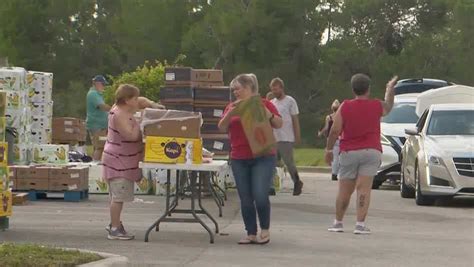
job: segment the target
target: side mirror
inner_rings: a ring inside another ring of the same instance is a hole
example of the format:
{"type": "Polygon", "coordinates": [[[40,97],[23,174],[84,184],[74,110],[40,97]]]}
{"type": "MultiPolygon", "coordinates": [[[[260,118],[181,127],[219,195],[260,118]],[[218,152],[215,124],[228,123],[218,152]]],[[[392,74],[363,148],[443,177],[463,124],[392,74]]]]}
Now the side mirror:
{"type": "Polygon", "coordinates": [[[419,135],[419,132],[415,129],[417,128],[412,128],[414,129],[405,129],[405,134],[413,136],[418,135],[419,135]]]}

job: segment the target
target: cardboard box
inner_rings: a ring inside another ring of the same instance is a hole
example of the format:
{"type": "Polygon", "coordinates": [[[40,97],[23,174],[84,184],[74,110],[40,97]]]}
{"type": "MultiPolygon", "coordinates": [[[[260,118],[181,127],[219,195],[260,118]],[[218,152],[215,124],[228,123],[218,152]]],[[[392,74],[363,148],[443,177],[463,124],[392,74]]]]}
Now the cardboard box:
{"type": "Polygon", "coordinates": [[[230,87],[223,86],[221,87],[196,87],[194,90],[194,102],[197,104],[217,104],[226,105],[230,103],[231,97],[231,92],[230,87]]]}
{"type": "Polygon", "coordinates": [[[251,149],[254,156],[259,156],[270,152],[275,147],[276,142],[271,125],[266,115],[265,109],[260,96],[254,96],[249,99],[241,102],[236,108],[236,112],[240,117],[243,128],[251,149]]]}
{"type": "Polygon", "coordinates": [[[18,129],[22,126],[21,120],[22,122],[24,114],[23,110],[19,109],[6,109],[5,119],[6,121],[6,126],[18,129]]]}
{"type": "Polygon", "coordinates": [[[17,178],[16,181],[16,187],[15,185],[16,190],[22,191],[33,190],[38,190],[45,191],[49,190],[49,179],[43,179],[33,178],[21,179],[17,178]]]}
{"type": "Polygon", "coordinates": [[[27,72],[24,68],[14,67],[2,67],[4,68],[0,68],[0,90],[7,90],[18,91],[25,90],[26,88],[26,76],[27,72]]]}
{"type": "Polygon", "coordinates": [[[4,142],[6,137],[6,117],[0,117],[0,142],[4,142]]]}
{"type": "Polygon", "coordinates": [[[4,142],[0,142],[0,167],[4,167],[8,165],[8,143],[4,142]]]}
{"type": "Polygon", "coordinates": [[[27,82],[29,87],[34,87],[37,91],[47,90],[51,91],[53,86],[53,73],[34,71],[28,71],[27,76],[27,82]]]}
{"type": "Polygon", "coordinates": [[[32,161],[35,163],[43,163],[64,164],[68,164],[68,159],[69,145],[63,145],[41,144],[34,144],[33,147],[33,157],[32,161]]]}
{"type": "Polygon", "coordinates": [[[222,70],[212,69],[192,69],[192,74],[191,79],[192,81],[211,82],[218,82],[223,81],[223,74],[222,70]]]}
{"type": "Polygon", "coordinates": [[[38,129],[51,129],[52,127],[52,119],[51,117],[43,116],[39,116],[33,115],[32,118],[31,129],[35,130],[33,131],[38,131],[38,129]]]}
{"type": "Polygon", "coordinates": [[[87,184],[83,177],[76,179],[63,178],[59,179],[49,179],[48,184],[48,190],[51,191],[82,191],[88,189],[88,181],[87,184]]]}
{"type": "Polygon", "coordinates": [[[206,134],[222,134],[218,127],[218,121],[209,121],[205,120],[201,128],[201,131],[203,135],[206,134]]]}
{"type": "Polygon", "coordinates": [[[230,150],[230,142],[229,138],[227,134],[203,134],[202,141],[203,139],[203,147],[210,151],[214,153],[221,154],[228,153],[230,150]]]}
{"type": "Polygon", "coordinates": [[[17,179],[49,179],[49,167],[45,166],[37,166],[19,165],[15,165],[10,167],[14,172],[17,179]]]}
{"type": "Polygon", "coordinates": [[[29,163],[29,159],[28,155],[29,155],[28,146],[24,144],[14,144],[13,147],[13,155],[9,155],[9,156],[13,156],[13,163],[16,164],[27,164],[29,163]]]}
{"type": "Polygon", "coordinates": [[[153,194],[155,189],[154,184],[150,176],[150,170],[148,169],[143,169],[142,172],[143,176],[141,180],[137,182],[134,183],[134,194],[140,195],[144,195],[153,194]]]}
{"type": "Polygon", "coordinates": [[[11,181],[13,177],[10,176],[10,174],[8,166],[3,166],[1,167],[0,168],[0,192],[8,190],[10,186],[10,181],[11,181]]]}
{"type": "Polygon", "coordinates": [[[17,91],[5,90],[7,91],[3,91],[6,95],[6,108],[9,109],[18,109],[22,108],[26,105],[27,101],[25,92],[23,91],[17,91]]]}
{"type": "Polygon", "coordinates": [[[180,103],[166,102],[165,108],[169,110],[174,110],[183,111],[192,112],[194,111],[194,107],[192,103],[180,103]]]}
{"type": "Polygon", "coordinates": [[[144,136],[151,136],[173,137],[186,138],[200,138],[200,129],[202,122],[202,116],[198,113],[181,111],[171,110],[167,110],[145,109],[143,114],[142,125],[144,125],[144,136]]]}
{"type": "Polygon", "coordinates": [[[192,68],[188,67],[166,67],[165,70],[165,83],[170,83],[182,81],[191,81],[191,76],[192,68]]]}
{"type": "Polygon", "coordinates": [[[28,94],[29,100],[31,102],[52,102],[52,92],[50,91],[38,91],[33,88],[31,88],[28,94]]]}
{"type": "Polygon", "coordinates": [[[207,121],[213,120],[214,121],[219,121],[223,114],[226,107],[226,105],[221,105],[217,104],[211,105],[196,104],[195,106],[194,104],[194,110],[195,112],[199,112],[201,113],[204,120],[207,121]]]}
{"type": "Polygon", "coordinates": [[[147,136],[145,140],[145,162],[172,163],[186,163],[186,143],[189,141],[193,142],[193,163],[198,164],[202,163],[202,140],[200,139],[179,138],[147,136]]]}
{"type": "Polygon", "coordinates": [[[5,117],[7,105],[7,92],[3,91],[0,91],[0,117],[5,117]]]}
{"type": "Polygon", "coordinates": [[[0,217],[11,216],[12,214],[12,199],[13,199],[11,191],[2,191],[4,192],[0,192],[0,217]]]}
{"type": "MultiPolygon", "coordinates": [[[[155,195],[164,196],[166,195],[167,179],[167,170],[159,169],[151,169],[150,172],[151,178],[154,184],[155,190],[155,195]]],[[[170,174],[170,194],[173,195],[176,193],[176,186],[177,172],[171,169],[170,174]]]]}
{"type": "Polygon", "coordinates": [[[194,98],[194,90],[192,87],[186,86],[164,86],[160,88],[159,95],[160,102],[164,104],[165,103],[173,102],[174,103],[192,103],[194,98]]]}
{"type": "Polygon", "coordinates": [[[108,194],[109,192],[108,188],[108,184],[105,180],[101,179],[103,178],[97,179],[93,178],[95,179],[89,179],[89,185],[88,190],[89,188],[89,193],[108,194]]]}
{"type": "Polygon", "coordinates": [[[81,142],[85,142],[87,137],[86,130],[85,121],[80,119],[74,118],[60,117],[62,118],[53,118],[53,123],[52,138],[55,143],[67,142],[76,141],[81,142]]]}
{"type": "Polygon", "coordinates": [[[48,144],[52,142],[52,130],[47,128],[38,128],[36,129],[32,129],[30,134],[31,142],[35,144],[48,144]]]}
{"type": "Polygon", "coordinates": [[[37,116],[41,116],[52,117],[53,115],[53,102],[44,102],[46,103],[38,102],[30,102],[30,108],[33,115],[37,116]]]}

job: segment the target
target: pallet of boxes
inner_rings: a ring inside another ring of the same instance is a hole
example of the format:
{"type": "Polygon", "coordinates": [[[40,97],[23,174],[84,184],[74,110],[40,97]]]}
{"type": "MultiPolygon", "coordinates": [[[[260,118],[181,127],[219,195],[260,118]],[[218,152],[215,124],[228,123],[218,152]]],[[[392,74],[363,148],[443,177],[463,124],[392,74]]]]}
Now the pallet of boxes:
{"type": "Polygon", "coordinates": [[[79,201],[87,198],[88,167],[70,166],[68,158],[69,146],[52,144],[52,116],[53,105],[52,98],[53,74],[44,72],[28,71],[22,68],[13,68],[1,68],[0,72],[1,90],[5,92],[7,96],[6,123],[9,128],[13,129],[14,135],[11,152],[13,165],[10,166],[11,178],[13,182],[13,190],[27,192],[30,200],[34,200],[52,195],[59,195],[67,201],[79,201]]]}
{"type": "MultiPolygon", "coordinates": [[[[212,69],[195,69],[188,67],[169,67],[165,69],[165,85],[160,90],[160,102],[168,109],[186,111],[191,111],[202,114],[203,122],[201,129],[202,137],[202,144],[204,148],[213,153],[216,158],[228,159],[230,148],[230,141],[227,133],[220,132],[217,126],[226,106],[232,101],[232,96],[230,88],[224,85],[222,70],[212,69]]],[[[225,188],[225,181],[227,178],[228,184],[233,184],[233,178],[229,169],[218,175],[218,183],[221,188],[225,188]]]]}
{"type": "Polygon", "coordinates": [[[0,119],[2,122],[0,126],[0,232],[9,228],[9,218],[12,214],[12,200],[13,198],[11,188],[10,175],[8,167],[8,144],[4,142],[5,138],[6,128],[5,122],[6,100],[6,92],[0,92],[0,119]]]}

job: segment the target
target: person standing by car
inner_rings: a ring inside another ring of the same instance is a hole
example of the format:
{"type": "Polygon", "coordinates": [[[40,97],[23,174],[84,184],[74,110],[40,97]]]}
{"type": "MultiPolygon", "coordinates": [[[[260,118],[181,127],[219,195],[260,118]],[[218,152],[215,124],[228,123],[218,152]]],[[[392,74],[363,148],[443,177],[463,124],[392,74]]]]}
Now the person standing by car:
{"type": "MultiPolygon", "coordinates": [[[[317,133],[319,137],[323,136],[327,138],[329,135],[329,133],[333,124],[333,118],[335,115],[340,105],[340,102],[336,99],[334,101],[331,106],[332,114],[326,116],[325,123],[324,127],[317,133]]],[[[333,151],[333,160],[331,164],[332,174],[332,180],[335,181],[337,180],[337,176],[339,168],[339,151],[340,153],[339,144],[339,138],[338,138],[334,146],[333,151]]]]}
{"type": "Polygon", "coordinates": [[[336,201],[336,217],[332,226],[327,229],[331,232],[343,232],[343,218],[349,204],[352,193],[357,189],[357,219],[354,234],[370,234],[370,230],[365,224],[370,201],[370,196],[373,180],[381,163],[381,155],[382,151],[380,135],[380,118],[391,111],[394,101],[394,88],[398,76],[393,77],[386,85],[385,101],[370,98],[370,78],[364,74],[355,74],[351,79],[351,84],[355,99],[344,101],[335,115],[333,124],[327,142],[325,157],[327,163],[331,165],[333,158],[333,148],[340,135],[340,150],[339,189],[336,201]]]}
{"type": "Polygon", "coordinates": [[[302,193],[303,183],[300,178],[294,160],[294,145],[301,142],[300,128],[298,115],[299,111],[296,101],[293,97],[285,94],[283,80],[279,78],[273,78],[270,83],[271,92],[272,92],[275,98],[271,100],[271,101],[281,115],[283,122],[283,126],[279,129],[274,129],[274,134],[277,141],[278,156],[282,158],[294,183],[293,195],[297,196],[302,193]]]}
{"type": "MultiPolygon", "coordinates": [[[[275,152],[274,148],[265,155],[257,157],[253,156],[249,143],[244,131],[241,119],[237,113],[235,108],[239,102],[244,101],[258,95],[258,83],[255,74],[240,74],[231,81],[230,86],[237,100],[227,106],[221,119],[218,125],[219,129],[223,132],[229,131],[231,146],[231,165],[241,203],[241,211],[247,233],[247,236],[241,239],[237,244],[267,244],[270,240],[270,215],[271,207],[268,193],[272,182],[276,161],[275,152]],[[260,238],[257,240],[257,213],[259,219],[261,231],[260,238]]],[[[279,128],[282,124],[282,120],[275,106],[268,100],[262,98],[261,101],[265,108],[266,116],[270,124],[274,128],[279,128]]]]}
{"type": "Polygon", "coordinates": [[[90,137],[94,150],[92,159],[95,161],[100,161],[101,159],[104,146],[104,142],[99,138],[102,136],[106,136],[107,132],[107,124],[108,112],[111,107],[104,102],[103,93],[105,87],[108,83],[104,76],[100,75],[96,75],[92,80],[92,86],[89,91],[87,95],[87,110],[86,127],[90,137]]]}

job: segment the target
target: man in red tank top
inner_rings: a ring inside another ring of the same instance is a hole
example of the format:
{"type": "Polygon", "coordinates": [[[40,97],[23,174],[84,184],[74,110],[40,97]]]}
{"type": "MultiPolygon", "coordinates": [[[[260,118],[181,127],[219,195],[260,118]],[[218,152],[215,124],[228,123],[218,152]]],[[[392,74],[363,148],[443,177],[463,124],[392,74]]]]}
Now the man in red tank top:
{"type": "Polygon", "coordinates": [[[370,234],[370,229],[364,224],[368,211],[373,178],[376,174],[381,162],[381,156],[382,150],[380,138],[380,119],[391,111],[394,101],[394,87],[397,80],[396,76],[387,83],[384,101],[370,98],[370,78],[364,74],[355,74],[351,79],[351,84],[355,99],[344,101],[334,117],[334,122],[327,140],[325,159],[329,165],[332,161],[333,156],[332,151],[336,141],[340,136],[340,167],[338,175],[339,181],[339,189],[336,201],[336,217],[334,223],[328,230],[332,232],[343,232],[343,218],[349,204],[352,193],[357,189],[357,219],[354,234],[370,234]]]}

